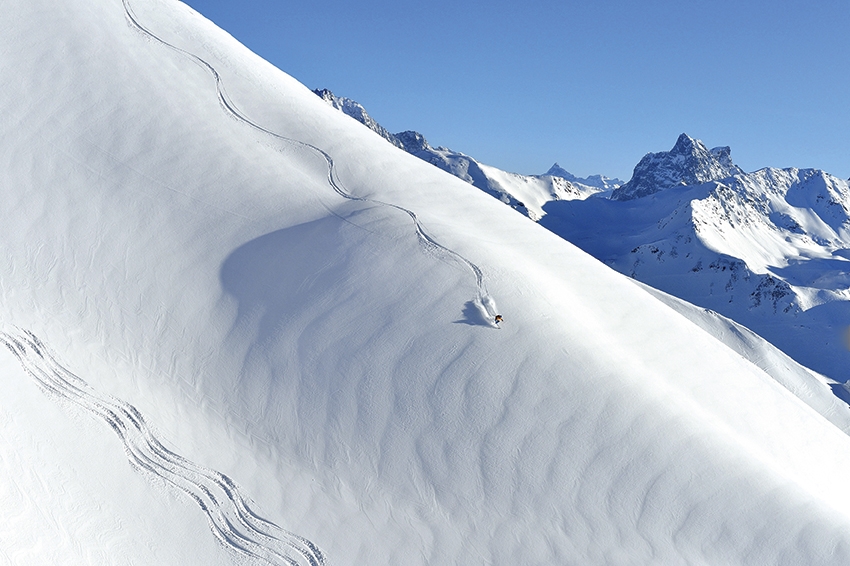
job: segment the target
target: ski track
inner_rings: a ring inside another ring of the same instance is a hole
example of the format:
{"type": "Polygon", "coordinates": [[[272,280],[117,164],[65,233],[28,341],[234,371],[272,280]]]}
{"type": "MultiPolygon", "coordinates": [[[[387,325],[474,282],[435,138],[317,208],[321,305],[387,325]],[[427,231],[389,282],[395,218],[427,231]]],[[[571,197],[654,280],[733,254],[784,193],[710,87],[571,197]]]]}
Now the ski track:
{"type": "Polygon", "coordinates": [[[482,271],[480,267],[457,252],[441,244],[428,234],[417,216],[413,211],[398,205],[364,197],[355,196],[347,191],[336,173],[335,162],[331,155],[322,149],[309,143],[279,134],[253,121],[237,108],[227,94],[220,74],[213,65],[196,55],[164,40],[142,25],[133,12],[128,0],[122,0],[125,15],[130,25],[151,39],[191,60],[210,73],[214,79],[219,102],[223,109],[234,118],[256,130],[277,140],[294,145],[310,149],[323,157],[328,167],[328,183],[335,192],[343,198],[352,201],[370,203],[396,209],[408,215],[413,222],[418,240],[429,250],[440,252],[459,261],[471,270],[475,277],[478,294],[477,300],[491,316],[495,316],[495,310],[488,305],[494,302],[487,292],[482,271]]]}
{"type": "MultiPolygon", "coordinates": [[[[130,462],[136,469],[146,472],[183,492],[196,502],[207,518],[212,533],[220,542],[243,556],[272,565],[305,566],[326,566],[326,558],[319,548],[307,539],[285,530],[254,512],[239,487],[226,475],[194,463],[167,448],[155,435],[140,412],[132,405],[118,399],[100,394],[79,377],[60,364],[47,346],[31,332],[18,329],[15,333],[0,332],[0,340],[16,357],[24,369],[48,395],[62,399],[105,421],[120,439],[130,462]]],[[[276,133],[253,121],[240,111],[226,93],[221,76],[209,62],[162,39],[142,25],[133,12],[128,0],[122,0],[125,16],[131,26],[149,38],[186,57],[210,73],[214,79],[219,103],[229,115],[259,132],[282,142],[309,149],[322,156],[327,165],[329,186],[341,197],[348,200],[386,206],[407,214],[413,223],[418,240],[427,250],[441,253],[462,263],[474,274],[478,293],[477,302],[492,316],[496,316],[493,300],[487,293],[481,268],[457,252],[441,244],[427,233],[414,211],[395,204],[350,194],[339,179],[332,156],[317,146],[276,133]]]]}
{"type": "Polygon", "coordinates": [[[226,475],[194,463],[167,448],[155,435],[140,412],[132,405],[118,399],[98,393],[82,379],[60,364],[53,353],[30,331],[19,331],[14,334],[0,332],[0,340],[17,358],[25,370],[47,394],[67,401],[104,420],[120,438],[131,464],[138,469],[145,471],[183,492],[195,501],[207,517],[211,530],[218,540],[240,554],[265,564],[295,566],[326,566],[326,560],[319,548],[309,540],[287,531],[256,513],[233,480],[226,475]]]}

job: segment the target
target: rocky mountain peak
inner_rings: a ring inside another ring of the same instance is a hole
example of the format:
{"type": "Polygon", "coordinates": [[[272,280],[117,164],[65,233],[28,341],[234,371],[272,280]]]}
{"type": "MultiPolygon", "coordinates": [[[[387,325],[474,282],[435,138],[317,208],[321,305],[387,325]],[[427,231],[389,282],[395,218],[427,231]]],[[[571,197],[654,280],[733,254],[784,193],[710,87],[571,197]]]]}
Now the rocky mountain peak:
{"type": "Polygon", "coordinates": [[[410,153],[415,154],[418,152],[432,149],[425,137],[420,132],[409,130],[394,135],[395,139],[399,142],[401,148],[410,153]]]}
{"type": "Polygon", "coordinates": [[[687,155],[702,151],[706,151],[704,144],[699,140],[692,138],[685,133],[682,133],[678,138],[673,148],[670,153],[675,154],[682,154],[687,155]]]}
{"type": "Polygon", "coordinates": [[[548,175],[561,177],[570,180],[574,177],[571,173],[564,169],[556,162],[555,162],[545,174],[548,175]]]}
{"type": "Polygon", "coordinates": [[[731,161],[731,151],[729,147],[719,147],[709,150],[702,142],[683,133],[678,138],[673,148],[669,152],[650,153],[643,157],[635,168],[632,179],[611,194],[613,200],[629,200],[649,195],[672,187],[705,183],[710,181],[724,179],[744,172],[731,161]]]}

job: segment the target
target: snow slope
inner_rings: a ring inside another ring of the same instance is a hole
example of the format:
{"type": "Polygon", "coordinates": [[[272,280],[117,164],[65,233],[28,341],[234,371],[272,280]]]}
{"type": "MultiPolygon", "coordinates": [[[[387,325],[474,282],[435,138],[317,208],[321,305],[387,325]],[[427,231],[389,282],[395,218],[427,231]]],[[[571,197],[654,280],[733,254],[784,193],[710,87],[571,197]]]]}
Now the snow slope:
{"type": "Polygon", "coordinates": [[[740,355],[764,371],[791,392],[846,433],[850,434],[850,406],[846,405],[850,394],[843,383],[837,382],[813,371],[792,360],[789,356],[747,328],[712,310],[698,307],[690,303],[647,285],[642,286],[660,300],[721,341],[740,355]]]}
{"type": "Polygon", "coordinates": [[[0,503],[8,511],[0,525],[0,557],[5,563],[126,564],[308,563],[347,564],[845,564],[850,558],[850,486],[840,480],[850,464],[850,437],[754,364],[625,277],[466,184],[386,143],[250,52],[184,5],[168,0],[10,0],[2,4],[0,64],[13,79],[0,84],[0,115],[11,134],[0,139],[4,258],[0,273],[0,318],[9,347],[1,354],[0,503]],[[253,518],[239,518],[240,500],[258,517],[281,527],[274,540],[250,531],[253,518]],[[273,555],[277,540],[319,550],[273,555]],[[499,330],[489,323],[497,304],[506,321],[499,330]]]}

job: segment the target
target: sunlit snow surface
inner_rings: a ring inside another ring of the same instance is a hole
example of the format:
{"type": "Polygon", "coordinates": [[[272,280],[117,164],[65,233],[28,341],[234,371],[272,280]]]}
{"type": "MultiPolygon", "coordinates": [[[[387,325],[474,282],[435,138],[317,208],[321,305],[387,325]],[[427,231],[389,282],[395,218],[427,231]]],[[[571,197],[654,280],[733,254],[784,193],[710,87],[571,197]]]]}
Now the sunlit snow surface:
{"type": "Polygon", "coordinates": [[[130,462],[136,469],[150,475],[150,479],[160,482],[183,493],[195,502],[206,517],[213,535],[224,545],[240,557],[271,564],[322,566],[325,562],[323,554],[313,543],[283,529],[259,515],[237,485],[227,475],[199,466],[167,448],[157,436],[142,414],[133,406],[120,400],[102,395],[91,387],[81,378],[63,366],[43,343],[31,333],[18,331],[14,334],[0,333],[0,342],[9,349],[42,390],[56,401],[67,403],[105,422],[120,439],[130,462]]]}
{"type": "MultiPolygon", "coordinates": [[[[648,292],[481,192],[391,146],[258,58],[182,4],[156,0],[129,0],[136,26],[118,0],[12,0],[2,4],[0,63],[12,79],[0,85],[0,112],[9,133],[0,140],[0,185],[4,193],[0,310],[4,333],[26,328],[96,395],[134,407],[168,451],[219,478],[229,477],[259,516],[319,548],[328,564],[845,564],[850,558],[850,486],[841,480],[850,465],[850,438],[776,379],[648,292]],[[485,306],[493,299],[506,322],[496,329],[485,306]]],[[[203,509],[188,495],[132,467],[121,440],[107,421],[46,396],[9,349],[0,354],[0,505],[0,560],[13,564],[207,564],[267,561],[229,549],[216,536],[203,509]]]]}

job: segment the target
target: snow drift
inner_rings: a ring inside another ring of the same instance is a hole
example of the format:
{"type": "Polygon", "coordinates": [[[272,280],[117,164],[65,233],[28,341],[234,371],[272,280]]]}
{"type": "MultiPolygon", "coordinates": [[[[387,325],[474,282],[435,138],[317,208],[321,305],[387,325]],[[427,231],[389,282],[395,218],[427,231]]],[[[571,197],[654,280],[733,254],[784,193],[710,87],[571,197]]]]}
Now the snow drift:
{"type": "Polygon", "coordinates": [[[0,113],[9,133],[0,142],[4,261],[0,270],[0,314],[7,336],[36,336],[18,360],[11,349],[0,355],[4,395],[0,400],[0,497],[4,510],[0,554],[7,563],[287,563],[258,548],[251,554],[218,538],[207,513],[190,495],[133,468],[108,419],[39,391],[31,374],[62,376],[130,415],[142,414],[163,455],[174,454],[216,479],[207,489],[236,485],[251,511],[318,549],[328,564],[778,563],[843,564],[850,558],[850,487],[840,480],[850,464],[850,437],[761,369],[626,278],[481,192],[386,143],[250,52],[189,8],[169,0],[11,0],[3,4],[1,64],[11,78],[0,86],[0,113]],[[506,323],[494,329],[478,308],[495,299],[506,323]],[[40,364],[40,343],[55,361],[51,374],[40,364]]]}

